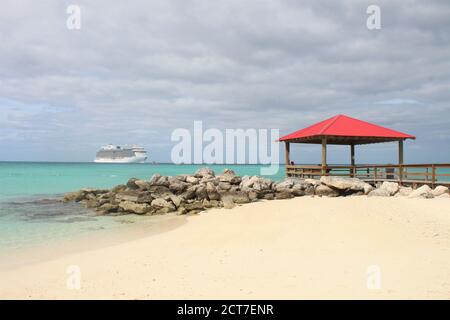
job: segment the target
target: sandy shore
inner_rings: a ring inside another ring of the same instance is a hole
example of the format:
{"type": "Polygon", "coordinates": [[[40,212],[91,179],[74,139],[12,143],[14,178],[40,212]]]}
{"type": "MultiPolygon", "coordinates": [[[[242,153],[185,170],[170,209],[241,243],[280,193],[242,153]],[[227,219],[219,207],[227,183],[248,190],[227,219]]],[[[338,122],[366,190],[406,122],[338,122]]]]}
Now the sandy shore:
{"type": "Polygon", "coordinates": [[[450,199],[416,199],[352,197],[342,198],[319,198],[301,197],[296,199],[254,203],[229,210],[212,210],[197,216],[188,217],[188,222],[174,229],[140,239],[102,248],[67,254],[55,259],[0,271],[0,298],[113,299],[208,299],[222,298],[255,299],[353,298],[362,299],[429,298],[450,299],[450,199]],[[65,272],[72,264],[80,267],[80,289],[68,289],[67,282],[71,276],[65,272]]]}

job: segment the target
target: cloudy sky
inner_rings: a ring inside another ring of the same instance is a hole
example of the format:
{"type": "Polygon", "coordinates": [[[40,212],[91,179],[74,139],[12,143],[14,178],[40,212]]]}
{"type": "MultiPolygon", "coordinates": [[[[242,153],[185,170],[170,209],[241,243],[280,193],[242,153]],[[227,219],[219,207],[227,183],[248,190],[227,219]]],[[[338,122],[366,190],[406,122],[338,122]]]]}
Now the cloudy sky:
{"type": "MultiPolygon", "coordinates": [[[[416,135],[418,140],[406,143],[406,162],[450,162],[450,0],[385,0],[306,1],[292,0],[137,0],[119,1],[3,0],[0,12],[0,160],[91,161],[100,145],[138,143],[147,147],[154,161],[170,161],[171,133],[176,128],[192,128],[194,120],[202,120],[204,128],[278,128],[284,134],[337,114],[346,114],[416,135]],[[371,3],[381,7],[381,30],[368,30],[366,9],[371,3]],[[81,30],[68,30],[66,7],[76,3],[81,9],[81,30]]],[[[393,162],[396,156],[395,143],[357,147],[357,162],[393,162]]],[[[296,162],[320,162],[319,146],[293,147],[296,162]]],[[[348,149],[340,147],[331,149],[330,162],[348,162],[348,149]]]]}

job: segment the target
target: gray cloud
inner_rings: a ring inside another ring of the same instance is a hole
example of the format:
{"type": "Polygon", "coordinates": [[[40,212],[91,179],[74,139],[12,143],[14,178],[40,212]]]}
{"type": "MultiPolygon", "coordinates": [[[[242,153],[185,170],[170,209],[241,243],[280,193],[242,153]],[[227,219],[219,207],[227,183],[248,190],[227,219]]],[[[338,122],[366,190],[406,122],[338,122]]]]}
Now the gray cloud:
{"type": "MultiPolygon", "coordinates": [[[[97,148],[106,143],[140,143],[147,146],[156,161],[168,161],[171,147],[170,134],[174,128],[191,128],[194,120],[203,120],[205,127],[232,128],[280,128],[284,134],[336,114],[342,113],[415,134],[419,140],[407,144],[407,161],[448,161],[450,132],[450,3],[446,1],[377,1],[382,13],[382,30],[370,31],[366,28],[366,9],[373,1],[277,1],[273,0],[183,1],[179,0],[85,1],[19,1],[5,0],[0,13],[0,149],[10,151],[0,154],[0,160],[91,160],[97,148]],[[82,30],[71,31],[66,28],[66,6],[74,3],[79,4],[82,11],[82,30]]],[[[393,161],[395,153],[391,145],[365,147],[358,161],[393,161]]],[[[300,162],[315,162],[319,157],[314,148],[305,148],[308,152],[294,154],[300,162]]],[[[347,161],[347,152],[337,149],[333,161],[347,161]]]]}

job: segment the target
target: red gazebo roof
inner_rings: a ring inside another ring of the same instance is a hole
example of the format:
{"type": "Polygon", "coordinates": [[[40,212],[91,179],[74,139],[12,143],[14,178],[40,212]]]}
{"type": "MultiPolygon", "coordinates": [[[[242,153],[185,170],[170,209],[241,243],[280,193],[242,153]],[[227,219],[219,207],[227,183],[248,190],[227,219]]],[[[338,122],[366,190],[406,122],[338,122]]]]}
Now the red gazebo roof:
{"type": "Polygon", "coordinates": [[[326,138],[328,144],[362,144],[382,142],[395,141],[409,139],[415,139],[415,136],[407,134],[377,125],[343,115],[338,115],[287,135],[279,139],[278,141],[308,143],[321,143],[322,138],[326,138]]]}

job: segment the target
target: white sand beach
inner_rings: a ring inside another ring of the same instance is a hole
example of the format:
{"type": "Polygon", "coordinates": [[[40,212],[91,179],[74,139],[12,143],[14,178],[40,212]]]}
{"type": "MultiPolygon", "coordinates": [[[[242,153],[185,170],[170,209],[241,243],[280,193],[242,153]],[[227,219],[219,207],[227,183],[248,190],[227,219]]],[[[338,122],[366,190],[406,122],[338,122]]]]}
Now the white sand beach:
{"type": "Polygon", "coordinates": [[[171,229],[139,239],[90,250],[83,249],[39,262],[0,271],[0,298],[5,299],[209,299],[336,299],[450,299],[450,199],[416,199],[355,196],[337,198],[301,197],[293,199],[252,203],[229,210],[215,209],[187,218],[188,222],[171,229]],[[69,276],[66,272],[70,265],[80,266],[80,289],[69,289],[66,283],[69,276]]]}

